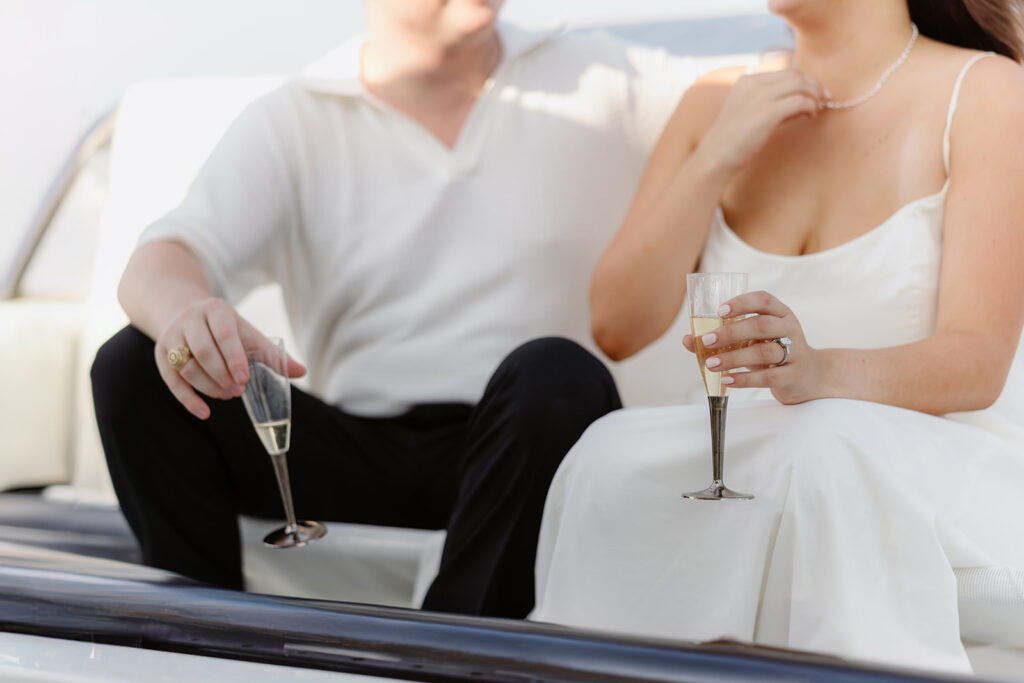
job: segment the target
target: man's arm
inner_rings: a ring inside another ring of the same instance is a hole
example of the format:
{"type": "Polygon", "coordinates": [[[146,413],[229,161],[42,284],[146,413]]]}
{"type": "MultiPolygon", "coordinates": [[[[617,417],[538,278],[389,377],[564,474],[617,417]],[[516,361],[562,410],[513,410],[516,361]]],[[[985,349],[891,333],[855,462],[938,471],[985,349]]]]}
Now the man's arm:
{"type": "Polygon", "coordinates": [[[184,308],[212,296],[211,288],[199,262],[188,248],[176,241],[156,241],[141,245],[132,255],[121,278],[118,289],[118,300],[133,325],[152,339],[157,339],[170,321],[184,308]]]}
{"type": "MultiPolygon", "coordinates": [[[[214,296],[199,261],[188,248],[177,242],[160,240],[141,245],[131,257],[119,285],[118,298],[133,325],[155,340],[155,362],[162,378],[179,402],[198,418],[205,419],[210,415],[209,407],[196,391],[213,398],[228,399],[242,395],[248,377],[247,350],[269,346],[269,342],[228,303],[214,296]],[[166,359],[168,351],[183,344],[189,348],[193,357],[177,372],[166,359]]],[[[289,358],[289,376],[301,376],[306,371],[300,364],[289,358]]]]}
{"type": "MultiPolygon", "coordinates": [[[[269,342],[227,303],[238,299],[249,289],[276,278],[275,264],[291,231],[297,229],[297,199],[294,193],[296,172],[287,141],[292,119],[292,90],[283,86],[249,105],[225,133],[203,165],[181,205],[147,228],[122,277],[117,297],[133,325],[156,341],[155,360],[161,376],[177,399],[196,416],[205,420],[210,410],[197,391],[210,397],[224,399],[241,395],[249,374],[245,351],[263,348],[269,342]],[[187,345],[193,357],[177,372],[167,360],[168,350],[187,345]]],[[[292,377],[303,373],[303,367],[292,360],[289,370],[292,377]]]]}

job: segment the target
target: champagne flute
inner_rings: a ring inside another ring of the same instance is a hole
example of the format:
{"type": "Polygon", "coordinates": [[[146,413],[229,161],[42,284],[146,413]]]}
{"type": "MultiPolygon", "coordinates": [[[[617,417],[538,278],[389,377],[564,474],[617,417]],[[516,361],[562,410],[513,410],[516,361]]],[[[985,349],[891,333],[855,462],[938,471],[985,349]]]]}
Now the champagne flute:
{"type": "Polygon", "coordinates": [[[247,413],[259,438],[272,460],[283,503],[287,521],[286,526],[274,530],[264,538],[264,545],[275,548],[300,547],[323,536],[327,532],[324,524],[314,521],[296,521],[292,499],[287,464],[287,453],[290,443],[291,419],[291,388],[287,370],[287,358],[281,338],[268,338],[272,345],[268,348],[247,352],[249,376],[242,399],[247,413]]]}
{"type": "Polygon", "coordinates": [[[684,498],[703,500],[749,500],[755,497],[750,494],[740,493],[726,488],[723,478],[724,436],[728,400],[727,386],[721,383],[721,373],[709,370],[704,363],[708,357],[738,347],[728,347],[710,352],[705,349],[701,339],[704,334],[741,318],[722,318],[718,311],[721,305],[732,298],[747,291],[747,273],[692,273],[687,275],[687,286],[693,343],[709,402],[712,439],[713,482],[704,490],[682,494],[684,498]]]}

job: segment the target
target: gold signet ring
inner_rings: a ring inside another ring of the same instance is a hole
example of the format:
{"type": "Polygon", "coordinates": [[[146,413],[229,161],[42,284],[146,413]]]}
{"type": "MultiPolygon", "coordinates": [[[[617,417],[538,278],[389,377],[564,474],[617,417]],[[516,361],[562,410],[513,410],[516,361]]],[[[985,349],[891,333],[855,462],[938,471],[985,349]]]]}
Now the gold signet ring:
{"type": "Polygon", "coordinates": [[[191,359],[192,355],[188,346],[180,345],[168,351],[167,355],[167,359],[169,363],[176,371],[180,371],[187,362],[191,359]]]}

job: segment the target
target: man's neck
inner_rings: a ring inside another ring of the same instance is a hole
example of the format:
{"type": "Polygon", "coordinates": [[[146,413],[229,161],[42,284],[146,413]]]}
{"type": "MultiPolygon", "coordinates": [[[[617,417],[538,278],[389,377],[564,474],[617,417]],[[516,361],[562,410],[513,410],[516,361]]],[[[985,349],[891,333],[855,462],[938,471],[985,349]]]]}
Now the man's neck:
{"type": "Polygon", "coordinates": [[[501,44],[496,31],[492,29],[484,35],[474,36],[457,43],[447,44],[416,35],[389,33],[371,34],[363,50],[361,70],[361,79],[371,91],[383,89],[392,91],[397,88],[414,92],[442,90],[476,96],[499,63],[501,56],[501,44]]]}
{"type": "Polygon", "coordinates": [[[371,34],[362,54],[361,77],[365,88],[380,100],[417,121],[447,147],[453,148],[469,113],[501,59],[502,47],[497,33],[492,27],[485,36],[476,36],[476,40],[446,45],[420,39],[403,38],[396,34],[371,34]]]}

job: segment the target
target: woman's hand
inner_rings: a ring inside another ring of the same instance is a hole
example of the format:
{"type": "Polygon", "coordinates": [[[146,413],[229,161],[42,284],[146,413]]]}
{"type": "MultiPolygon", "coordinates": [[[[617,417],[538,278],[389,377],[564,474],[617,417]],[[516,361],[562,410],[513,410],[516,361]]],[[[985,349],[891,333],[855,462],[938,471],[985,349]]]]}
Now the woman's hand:
{"type": "Polygon", "coordinates": [[[744,75],[735,82],[715,120],[703,137],[697,149],[731,171],[745,164],[766,142],[774,130],[782,123],[797,116],[817,117],[827,99],[826,92],[814,78],[793,69],[779,71],[744,75]]]}
{"type": "MultiPolygon", "coordinates": [[[[765,387],[770,388],[774,397],[784,404],[793,404],[824,397],[825,363],[821,353],[807,344],[801,325],[791,310],[769,293],[761,291],[742,294],[726,302],[719,311],[722,318],[748,317],[727,324],[703,336],[704,347],[712,354],[705,362],[707,369],[722,373],[722,383],[735,388],[765,387]],[[787,336],[791,341],[789,360],[783,366],[784,351],[782,345],[774,340],[787,336]],[[750,372],[729,372],[744,367],[750,372]]],[[[687,334],[682,342],[693,353],[693,337],[687,334]]]]}
{"type": "MultiPolygon", "coordinates": [[[[231,306],[223,300],[210,297],[190,304],[173,317],[156,339],[155,358],[160,375],[177,400],[196,417],[203,419],[209,418],[209,408],[196,392],[223,400],[241,396],[249,376],[246,352],[271,347],[270,342],[231,306]],[[170,364],[167,355],[170,350],[182,346],[188,346],[192,357],[178,371],[170,364]]],[[[305,368],[289,356],[288,363],[289,377],[297,377],[305,374],[305,368]]]]}

